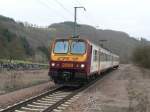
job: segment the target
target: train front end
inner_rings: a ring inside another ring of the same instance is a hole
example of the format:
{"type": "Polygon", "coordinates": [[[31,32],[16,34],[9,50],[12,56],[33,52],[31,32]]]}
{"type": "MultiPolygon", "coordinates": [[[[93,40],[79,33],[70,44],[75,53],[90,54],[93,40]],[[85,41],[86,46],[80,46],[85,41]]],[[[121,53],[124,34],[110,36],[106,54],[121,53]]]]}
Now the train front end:
{"type": "Polygon", "coordinates": [[[86,80],[88,72],[89,72],[89,66],[88,66],[90,61],[87,60],[89,60],[88,53],[89,50],[88,43],[86,40],[80,39],[74,39],[70,38],[72,39],[57,39],[52,43],[50,59],[50,64],[49,75],[53,81],[57,84],[68,84],[72,85],[77,84],[82,84],[86,80]]]}

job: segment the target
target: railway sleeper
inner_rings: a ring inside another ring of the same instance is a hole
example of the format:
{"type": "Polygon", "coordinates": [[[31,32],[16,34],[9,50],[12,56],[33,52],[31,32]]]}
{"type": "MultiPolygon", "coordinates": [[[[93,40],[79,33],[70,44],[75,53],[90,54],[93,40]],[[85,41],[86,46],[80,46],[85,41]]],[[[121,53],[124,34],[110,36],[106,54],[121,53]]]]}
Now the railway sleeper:
{"type": "Polygon", "coordinates": [[[33,102],[33,104],[41,106],[51,106],[53,104],[41,103],[37,102],[33,102]]]}
{"type": "Polygon", "coordinates": [[[26,107],[32,108],[43,109],[47,108],[48,106],[36,105],[32,104],[28,104],[26,107]]]}

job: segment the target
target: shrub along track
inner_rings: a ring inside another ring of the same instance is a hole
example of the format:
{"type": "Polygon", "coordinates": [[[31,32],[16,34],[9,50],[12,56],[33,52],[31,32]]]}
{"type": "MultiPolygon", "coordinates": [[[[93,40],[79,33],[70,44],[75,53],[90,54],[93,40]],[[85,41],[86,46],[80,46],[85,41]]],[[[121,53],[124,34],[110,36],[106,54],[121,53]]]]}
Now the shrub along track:
{"type": "Polygon", "coordinates": [[[50,90],[37,96],[33,97],[21,102],[8,107],[4,109],[0,110],[0,112],[49,112],[53,111],[55,112],[59,112],[67,107],[72,102],[77,98],[78,98],[78,93],[79,93],[95,83],[103,77],[105,75],[101,75],[101,77],[99,77],[95,80],[92,81],[86,85],[82,87],[70,88],[72,87],[57,87],[52,90],[50,90]]]}

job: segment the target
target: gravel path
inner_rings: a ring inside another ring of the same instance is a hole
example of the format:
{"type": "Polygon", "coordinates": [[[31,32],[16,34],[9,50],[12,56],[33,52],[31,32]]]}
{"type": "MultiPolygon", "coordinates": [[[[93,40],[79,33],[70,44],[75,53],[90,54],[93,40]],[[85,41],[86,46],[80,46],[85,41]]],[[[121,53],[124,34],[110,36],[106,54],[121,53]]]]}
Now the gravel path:
{"type": "Polygon", "coordinates": [[[35,86],[24,89],[9,93],[4,95],[0,95],[0,108],[3,108],[9,105],[11,105],[17,102],[21,101],[25,99],[36,95],[48,90],[49,89],[55,85],[51,82],[49,82],[35,86]]]}
{"type": "Polygon", "coordinates": [[[132,65],[121,65],[119,69],[107,74],[103,79],[99,81],[94,85],[87,90],[83,92],[80,98],[64,111],[67,112],[150,112],[150,71],[145,69],[140,68],[132,65]]]}

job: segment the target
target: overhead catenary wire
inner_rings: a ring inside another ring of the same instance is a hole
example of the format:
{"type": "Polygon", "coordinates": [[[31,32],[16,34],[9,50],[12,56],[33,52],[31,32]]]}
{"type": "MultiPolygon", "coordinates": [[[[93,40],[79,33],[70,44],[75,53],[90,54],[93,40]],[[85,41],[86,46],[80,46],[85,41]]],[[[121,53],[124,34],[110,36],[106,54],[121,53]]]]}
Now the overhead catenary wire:
{"type": "MultiPolygon", "coordinates": [[[[35,0],[37,1],[42,5],[47,8],[54,11],[54,13],[55,11],[57,15],[58,13],[59,17],[60,17],[64,19],[64,20],[68,20],[68,17],[70,19],[67,15],[67,17],[63,15],[60,11],[55,10],[54,8],[49,5],[50,4],[51,4],[49,0],[44,0],[46,1],[40,0],[35,0]]],[[[80,20],[82,22],[86,20],[90,22],[91,26],[93,23],[96,25],[93,26],[97,26],[97,24],[94,23],[95,20],[92,18],[91,14],[88,15],[88,17],[85,13],[84,20],[82,19],[84,18],[79,18],[79,22],[80,20]]],[[[52,0],[54,1],[62,8],[66,11],[64,12],[67,12],[71,17],[72,15],[71,19],[73,16],[72,12],[65,7],[59,0],[52,0]]],[[[75,0],[73,4],[75,5],[75,1],[78,5],[79,3],[79,6],[83,6],[83,4],[77,0],[75,0]]],[[[52,14],[50,12],[47,13],[52,14]]]]}
{"type": "Polygon", "coordinates": [[[59,6],[63,8],[66,12],[72,16],[73,16],[72,12],[66,8],[65,7],[62,3],[57,0],[54,0],[59,6]]]}
{"type": "MultiPolygon", "coordinates": [[[[62,13],[58,11],[53,8],[49,5],[47,4],[51,4],[49,0],[45,0],[45,2],[42,0],[38,0],[39,3],[45,7],[49,9],[55,11],[53,12],[57,12],[55,13],[60,15],[59,16],[65,20],[68,20],[68,18],[67,18],[62,14],[60,14],[62,13]]],[[[73,16],[73,15],[70,10],[67,9],[60,1],[56,0],[54,0],[57,4],[65,10],[68,14],[72,16],[71,19],[73,16]]],[[[93,23],[92,19],[91,21],[88,15],[88,18],[86,14],[85,17],[86,15],[86,19],[84,16],[84,18],[90,22],[92,25],[93,23]]],[[[82,5],[79,1],[75,0],[79,5],[82,5]]],[[[47,12],[50,14],[52,13],[47,12]]],[[[68,16],[67,15],[67,17],[68,17],[68,16]]],[[[70,18],[69,17],[69,19],[70,19],[70,18]]],[[[82,18],[81,17],[81,19],[82,19],[82,18]]],[[[96,25],[95,24],[95,26],[96,26],[96,25]]]]}
{"type": "Polygon", "coordinates": [[[80,5],[82,5],[82,3],[77,0],[74,0],[80,5]]]}
{"type": "MultiPolygon", "coordinates": [[[[61,13],[56,10],[55,10],[47,4],[44,2],[40,0],[35,0],[37,1],[43,6],[49,9],[55,11],[53,12],[57,12],[55,13],[60,15],[59,16],[65,20],[68,20],[68,18],[64,17],[61,13]]],[[[52,14],[50,12],[47,13],[52,14]]]]}
{"type": "MultiPolygon", "coordinates": [[[[70,3],[73,3],[69,6],[72,6],[72,8],[79,6],[80,8],[81,5],[76,4],[74,0],[70,3]]],[[[84,20],[81,18],[79,19],[78,19],[81,23],[81,19],[83,23],[84,20]]],[[[73,15],[72,17],[74,17],[74,12],[73,15]]],[[[57,0],[57,1],[58,1],[59,0],[57,0]]],[[[77,16],[77,18],[78,18],[78,17],[77,16]]]]}
{"type": "MultiPolygon", "coordinates": [[[[61,7],[69,14],[70,14],[73,18],[74,14],[72,14],[72,12],[65,7],[59,0],[53,0],[61,7]]],[[[81,5],[79,6],[82,6],[81,3],[80,4],[78,0],[77,2],[81,5]]],[[[48,1],[49,0],[47,0],[47,1],[48,1]]],[[[92,24],[92,23],[91,22],[91,24],[92,24]]]]}

